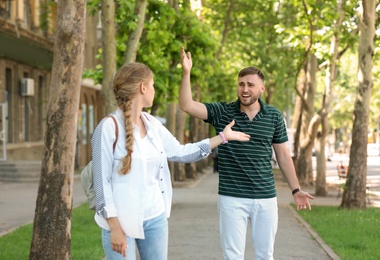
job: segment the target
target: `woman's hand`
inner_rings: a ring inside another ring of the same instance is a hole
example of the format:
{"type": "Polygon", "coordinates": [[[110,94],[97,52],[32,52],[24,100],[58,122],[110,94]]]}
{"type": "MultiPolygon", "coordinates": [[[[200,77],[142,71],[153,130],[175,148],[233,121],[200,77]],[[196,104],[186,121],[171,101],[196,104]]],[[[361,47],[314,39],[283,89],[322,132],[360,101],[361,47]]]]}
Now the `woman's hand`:
{"type": "Polygon", "coordinates": [[[126,250],[127,246],[126,239],[124,232],[123,233],[122,229],[118,229],[114,230],[111,230],[111,238],[110,236],[111,241],[112,249],[117,252],[121,254],[125,257],[126,257],[126,250]]]}
{"type": "Polygon", "coordinates": [[[226,125],[226,126],[223,131],[223,133],[227,141],[233,140],[238,141],[248,141],[250,140],[250,136],[249,135],[242,132],[232,130],[232,126],[236,123],[235,122],[233,119],[230,124],[226,125]]]}
{"type": "Polygon", "coordinates": [[[113,250],[121,254],[125,257],[126,257],[126,249],[127,247],[126,236],[121,228],[120,224],[117,217],[113,217],[107,219],[110,229],[110,237],[112,249],[113,250]]]}

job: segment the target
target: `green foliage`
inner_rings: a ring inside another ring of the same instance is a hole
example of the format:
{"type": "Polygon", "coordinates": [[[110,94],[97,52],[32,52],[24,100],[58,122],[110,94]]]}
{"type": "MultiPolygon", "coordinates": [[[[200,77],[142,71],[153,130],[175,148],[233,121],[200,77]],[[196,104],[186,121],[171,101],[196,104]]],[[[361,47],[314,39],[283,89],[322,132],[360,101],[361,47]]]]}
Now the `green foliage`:
{"type": "MultiPolygon", "coordinates": [[[[127,0],[117,0],[116,5],[116,9],[115,20],[118,45],[121,44],[126,43],[128,39],[128,35],[129,35],[131,31],[135,30],[137,25],[138,16],[134,13],[135,1],[127,0]]],[[[121,61],[121,65],[123,63],[122,59],[121,61]]],[[[121,55],[121,58],[123,58],[123,55],[121,55]]],[[[125,51],[125,47],[124,45],[124,49],[125,51]]]]}
{"type": "Polygon", "coordinates": [[[96,13],[101,10],[101,0],[88,0],[87,3],[87,9],[90,15],[94,15],[96,13]]]}
{"type": "Polygon", "coordinates": [[[312,211],[298,211],[301,216],[305,219],[320,236],[334,251],[342,259],[365,259],[371,260],[380,259],[380,249],[378,245],[380,244],[380,212],[378,208],[369,208],[365,210],[341,210],[335,207],[327,206],[314,206],[312,211]]]}
{"type": "MultiPolygon", "coordinates": [[[[225,75],[231,77],[236,83],[236,76],[239,70],[247,66],[257,66],[266,76],[266,85],[267,91],[265,95],[273,94],[272,101],[279,109],[284,109],[290,106],[291,98],[293,91],[294,76],[297,74],[297,62],[302,55],[304,48],[298,48],[299,44],[291,42],[292,29],[287,34],[285,29],[289,22],[289,17],[295,17],[295,10],[284,4],[280,4],[275,1],[235,1],[233,7],[229,25],[227,38],[224,44],[220,58],[221,65],[221,69],[225,75]],[[282,95],[286,92],[286,96],[282,95]]],[[[227,1],[207,1],[204,14],[213,26],[214,34],[219,37],[223,34],[225,15],[229,7],[227,1]]]]}
{"type": "MultiPolygon", "coordinates": [[[[172,68],[176,61],[172,59],[179,57],[180,44],[175,40],[176,36],[174,29],[177,18],[175,11],[168,5],[159,1],[150,1],[146,18],[145,29],[140,41],[140,47],[137,56],[137,61],[144,63],[151,68],[155,75],[155,87],[156,93],[154,102],[154,106],[158,106],[166,101],[170,102],[174,91],[170,86],[171,78],[176,76],[172,74],[172,68]],[[172,52],[173,45],[177,47],[177,57],[173,57],[172,52]]],[[[180,84],[178,80],[176,84],[180,84]]]]}
{"type": "MultiPolygon", "coordinates": [[[[165,103],[177,99],[182,72],[180,66],[180,54],[181,46],[185,47],[187,51],[191,51],[194,56],[194,65],[192,81],[199,86],[206,97],[210,94],[209,87],[211,83],[219,81],[212,76],[223,73],[215,71],[219,68],[214,59],[218,42],[212,35],[209,25],[203,22],[185,5],[177,10],[175,10],[166,3],[158,0],[151,0],[148,4],[144,28],[139,44],[136,61],[141,62],[150,67],[155,74],[155,87],[156,93],[152,111],[159,108],[165,103]]],[[[130,32],[136,28],[137,21],[137,17],[134,11],[134,1],[118,1],[117,4],[115,21],[117,30],[116,40],[117,56],[117,63],[118,67],[122,66],[127,42],[130,32]]],[[[99,84],[102,79],[102,68],[99,64],[95,70],[89,70],[84,72],[84,77],[91,77],[99,84]]],[[[88,2],[89,9],[93,10],[99,10],[99,0],[88,2]]],[[[101,54],[97,57],[101,60],[101,54]]]]}
{"type": "MultiPolygon", "coordinates": [[[[97,64],[94,70],[90,69],[86,69],[83,71],[82,78],[89,78],[93,79],[95,84],[101,84],[103,80],[103,69],[102,64],[97,64]]],[[[96,55],[96,59],[101,60],[102,60],[102,49],[99,49],[99,53],[96,55]]]]}
{"type": "Polygon", "coordinates": [[[56,3],[49,1],[48,2],[44,1],[45,2],[41,2],[40,13],[40,27],[43,32],[47,33],[49,28],[49,19],[50,9],[57,5],[56,3]]]}
{"type": "MultiPolygon", "coordinates": [[[[72,259],[103,259],[104,254],[101,242],[101,231],[94,221],[94,212],[88,209],[88,204],[86,203],[73,210],[72,219],[72,225],[71,234],[72,238],[71,245],[71,249],[72,259]]],[[[0,259],[28,259],[32,237],[33,225],[31,224],[27,224],[6,235],[0,237],[0,259]]]]}
{"type": "Polygon", "coordinates": [[[98,64],[95,70],[87,69],[89,70],[84,70],[83,75],[82,73],[82,78],[89,78],[93,79],[95,84],[101,84],[102,82],[103,76],[103,72],[102,65],[100,64],[98,64]]]}
{"type": "Polygon", "coordinates": [[[181,8],[177,11],[161,1],[150,1],[149,3],[144,32],[140,41],[140,47],[138,51],[137,60],[146,64],[155,72],[155,84],[156,94],[154,106],[159,106],[164,103],[176,100],[179,90],[179,85],[181,78],[182,72],[179,66],[180,62],[180,50],[182,46],[193,53],[196,64],[192,72],[193,76],[192,81],[198,84],[203,88],[208,83],[204,80],[205,74],[210,77],[213,73],[213,68],[209,62],[214,57],[216,42],[210,35],[210,31],[209,26],[201,22],[192,11],[186,8],[181,8]],[[201,78],[198,74],[202,74],[201,78]]]}
{"type": "MultiPolygon", "coordinates": [[[[201,19],[184,4],[177,11],[164,1],[158,0],[149,0],[144,27],[136,59],[148,65],[155,74],[156,96],[152,110],[164,112],[164,104],[177,100],[178,90],[181,78],[180,53],[181,46],[192,53],[193,60],[192,81],[194,92],[199,88],[202,102],[219,101],[231,101],[236,99],[236,78],[239,70],[247,66],[256,66],[262,70],[266,77],[266,91],[263,98],[270,98],[270,102],[281,110],[292,110],[294,103],[296,78],[305,59],[305,53],[313,42],[311,50],[317,55],[319,64],[331,58],[330,49],[331,38],[334,34],[334,22],[339,18],[336,1],[328,1],[312,0],[304,2],[297,0],[284,1],[268,0],[249,1],[234,0],[228,23],[226,22],[230,1],[218,0],[204,1],[201,19]],[[227,28],[225,41],[222,42],[223,34],[227,28]],[[216,52],[221,48],[220,55],[216,59],[216,52]]],[[[358,33],[357,1],[346,1],[345,16],[342,26],[342,33],[339,38],[339,51],[347,49],[338,68],[333,106],[330,115],[331,126],[335,128],[351,128],[352,110],[355,97],[357,81],[357,69],[351,66],[356,64],[358,33]],[[350,58],[344,59],[347,54],[350,58]]],[[[117,0],[116,21],[117,63],[119,68],[123,63],[125,48],[130,32],[136,28],[137,17],[134,12],[135,0],[117,0]]],[[[316,109],[320,107],[324,90],[324,68],[318,74],[316,109]]],[[[370,125],[377,125],[380,108],[376,98],[372,100],[370,125]]],[[[101,82],[103,69],[99,65],[95,71],[86,71],[85,76],[94,78],[97,83],[101,82]]],[[[379,70],[374,67],[374,97],[379,96],[379,70]]],[[[100,10],[100,0],[90,0],[88,4],[91,13],[100,10]]],[[[375,46],[379,46],[380,41],[377,35],[375,46]]],[[[377,47],[375,59],[379,52],[377,47]]],[[[379,27],[379,18],[376,26],[379,27]]]]}

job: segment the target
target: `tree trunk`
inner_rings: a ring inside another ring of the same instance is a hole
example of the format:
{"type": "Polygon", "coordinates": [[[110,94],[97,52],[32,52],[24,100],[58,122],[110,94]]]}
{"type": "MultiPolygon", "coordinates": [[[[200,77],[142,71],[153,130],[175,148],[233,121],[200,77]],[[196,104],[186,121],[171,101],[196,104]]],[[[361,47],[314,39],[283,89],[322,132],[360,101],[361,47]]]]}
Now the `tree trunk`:
{"type": "Polygon", "coordinates": [[[274,83],[269,80],[268,79],[268,83],[266,85],[265,94],[266,92],[265,99],[265,103],[269,105],[271,104],[271,102],[273,95],[275,91],[275,87],[276,87],[274,83]]]}
{"type": "Polygon", "coordinates": [[[314,114],[314,105],[316,86],[317,61],[316,57],[313,53],[309,53],[308,58],[307,66],[305,71],[306,73],[306,87],[303,99],[304,103],[301,120],[301,140],[304,139],[308,132],[310,122],[314,114]]]}
{"type": "Polygon", "coordinates": [[[115,4],[114,0],[101,0],[102,9],[101,13],[102,31],[102,56],[103,60],[102,62],[103,72],[102,91],[103,111],[103,115],[106,115],[114,111],[117,106],[113,91],[113,82],[114,76],[116,72],[116,44],[115,21],[115,4]]]}
{"type": "Polygon", "coordinates": [[[322,132],[318,132],[316,138],[315,146],[316,152],[316,164],[317,162],[316,169],[317,173],[316,178],[315,196],[322,196],[324,197],[328,195],[328,193],[326,187],[326,159],[324,149],[324,138],[325,138],[322,132]]]}
{"type": "Polygon", "coordinates": [[[297,175],[300,183],[304,185],[310,185],[313,181],[309,179],[309,175],[308,172],[312,172],[312,150],[310,149],[301,149],[298,155],[298,157],[296,163],[297,175]]]}
{"type": "Polygon", "coordinates": [[[215,56],[215,59],[219,59],[221,53],[225,43],[227,39],[228,34],[230,30],[230,26],[232,13],[233,7],[233,0],[229,0],[228,5],[228,7],[224,22],[224,26],[222,36],[221,42],[215,56]]]}
{"type": "MultiPolygon", "coordinates": [[[[202,140],[209,137],[209,129],[210,125],[209,124],[201,123],[198,129],[198,136],[199,140],[202,140]]],[[[210,164],[210,160],[211,156],[197,162],[197,171],[198,173],[202,173],[205,168],[210,164]]]]}
{"type": "Polygon", "coordinates": [[[179,8],[179,0],[168,0],[167,3],[168,1],[168,5],[172,7],[176,10],[180,9],[179,8]]]}
{"type": "Polygon", "coordinates": [[[147,5],[148,0],[137,0],[135,6],[135,13],[137,16],[137,25],[136,29],[131,31],[131,33],[130,33],[127,41],[126,48],[124,56],[124,64],[129,64],[127,63],[135,62],[137,54],[138,46],[140,39],[144,26],[145,16],[147,5]]]}
{"type": "MultiPolygon", "coordinates": [[[[175,127],[176,117],[176,104],[174,103],[170,103],[167,105],[166,112],[166,126],[169,131],[175,136],[176,126],[175,127]]],[[[173,183],[175,179],[174,162],[169,161],[169,167],[171,174],[171,179],[173,183]]]]}
{"type": "MultiPolygon", "coordinates": [[[[297,129],[296,130],[294,137],[294,155],[292,159],[297,160],[299,152],[299,148],[301,127],[301,123],[303,107],[303,97],[306,87],[306,78],[303,72],[298,80],[300,82],[295,84],[297,84],[296,88],[298,89],[297,93],[302,93],[302,97],[301,95],[297,95],[294,109],[293,119],[292,121],[291,128],[297,129]]],[[[298,75],[300,74],[299,72],[298,75]]]]}
{"type": "Polygon", "coordinates": [[[306,71],[307,85],[304,98],[303,96],[303,108],[302,112],[300,133],[299,152],[296,164],[296,170],[300,183],[307,185],[313,184],[312,157],[312,150],[314,143],[314,139],[320,122],[315,115],[313,119],[314,111],[314,102],[315,96],[316,82],[317,60],[315,55],[309,52],[308,58],[308,62],[306,71]]]}
{"type": "Polygon", "coordinates": [[[366,186],[367,164],[367,146],[368,142],[367,133],[369,118],[369,110],[371,94],[373,84],[372,73],[374,50],[375,22],[376,18],[375,13],[376,0],[362,0],[363,10],[359,22],[360,37],[359,40],[359,51],[358,89],[354,109],[354,116],[352,136],[352,142],[350,152],[350,157],[346,185],[341,204],[341,208],[350,208],[362,209],[366,208],[366,186]]]}
{"type": "Polygon", "coordinates": [[[330,50],[331,57],[329,61],[329,65],[326,70],[325,91],[321,111],[318,112],[321,116],[321,124],[322,128],[321,135],[316,139],[319,143],[315,145],[321,150],[316,152],[317,162],[317,169],[316,196],[327,196],[326,179],[326,159],[325,152],[326,140],[328,137],[329,128],[328,121],[328,116],[333,98],[333,91],[334,83],[336,75],[336,63],[339,55],[338,50],[339,40],[339,36],[341,33],[341,27],[345,14],[344,8],[345,4],[345,0],[338,0],[337,12],[339,17],[334,25],[334,34],[331,41],[330,50]]]}
{"type": "Polygon", "coordinates": [[[86,0],[60,0],[58,4],[56,34],[54,49],[54,58],[52,71],[51,92],[47,114],[47,130],[45,138],[45,147],[42,162],[41,175],[37,197],[32,240],[29,259],[71,259],[70,247],[71,243],[71,226],[73,191],[73,183],[76,137],[77,119],[82,77],[86,11],[86,0]]]}
{"type": "MultiPolygon", "coordinates": [[[[194,117],[190,117],[189,120],[189,142],[197,142],[200,140],[198,136],[198,132],[197,129],[198,129],[200,124],[202,123],[201,120],[194,117]]],[[[186,177],[189,179],[194,179],[197,177],[196,162],[194,162],[192,163],[186,164],[186,177]]]]}
{"type": "MultiPolygon", "coordinates": [[[[184,143],[185,129],[186,118],[186,114],[180,109],[178,105],[176,107],[176,135],[175,135],[178,141],[182,144],[184,143]]],[[[185,181],[186,179],[185,164],[183,163],[175,163],[175,180],[178,181],[185,181]]]]}
{"type": "Polygon", "coordinates": [[[300,148],[299,155],[296,162],[296,169],[297,175],[301,184],[308,185],[312,185],[313,183],[312,157],[312,150],[319,125],[321,119],[319,115],[315,115],[312,119],[309,124],[309,128],[307,134],[302,141],[300,148]]]}

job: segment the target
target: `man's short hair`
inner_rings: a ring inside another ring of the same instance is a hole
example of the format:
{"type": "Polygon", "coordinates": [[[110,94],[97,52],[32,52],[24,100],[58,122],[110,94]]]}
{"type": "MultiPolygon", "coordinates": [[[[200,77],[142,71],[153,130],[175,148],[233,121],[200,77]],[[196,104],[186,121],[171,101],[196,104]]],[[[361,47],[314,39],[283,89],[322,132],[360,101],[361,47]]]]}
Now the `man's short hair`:
{"type": "Polygon", "coordinates": [[[243,69],[239,72],[238,77],[239,78],[243,77],[247,75],[258,75],[263,82],[265,81],[265,77],[263,73],[257,68],[253,66],[251,66],[243,69]]]}

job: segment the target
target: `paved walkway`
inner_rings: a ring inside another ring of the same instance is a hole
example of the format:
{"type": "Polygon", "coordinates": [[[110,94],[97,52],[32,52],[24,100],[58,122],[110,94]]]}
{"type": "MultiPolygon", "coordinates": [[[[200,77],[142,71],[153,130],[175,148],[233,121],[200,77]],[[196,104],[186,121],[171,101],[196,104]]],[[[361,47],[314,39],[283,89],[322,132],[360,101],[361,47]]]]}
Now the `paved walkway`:
{"type": "MultiPolygon", "coordinates": [[[[172,215],[169,221],[169,260],[184,260],[189,259],[193,260],[222,259],[218,233],[217,198],[218,174],[213,174],[210,170],[203,174],[196,182],[180,187],[175,183],[172,215]]],[[[275,259],[308,259],[312,260],[339,259],[329,247],[310,228],[289,205],[293,200],[289,188],[282,180],[276,182],[278,192],[279,224],[275,247],[275,259]]],[[[0,236],[9,232],[19,226],[33,221],[38,186],[38,182],[24,183],[10,183],[0,182],[0,236]]],[[[323,198],[316,198],[312,205],[338,205],[342,201],[336,197],[337,192],[335,184],[330,192],[330,196],[323,198]]],[[[86,201],[79,178],[75,178],[74,187],[74,207],[86,201]]],[[[249,234],[247,236],[246,259],[253,259],[253,250],[249,234]]],[[[314,193],[313,189],[308,192],[314,193]]]]}
{"type": "MultiPolygon", "coordinates": [[[[36,181],[34,182],[0,182],[0,236],[1,236],[24,224],[33,222],[34,218],[38,188],[39,183],[36,181]]],[[[74,182],[74,190],[73,192],[74,196],[73,201],[74,207],[81,204],[87,200],[80,182],[80,178],[76,178],[74,182]]]]}
{"type": "MultiPolygon", "coordinates": [[[[188,188],[174,188],[174,203],[171,217],[169,220],[169,259],[177,260],[210,259],[223,259],[219,241],[217,205],[218,174],[206,173],[203,177],[188,188]]],[[[275,259],[307,259],[312,260],[335,259],[339,259],[331,249],[314,233],[310,233],[307,225],[288,204],[293,201],[290,190],[283,182],[278,182],[277,187],[278,191],[279,225],[276,238],[275,251],[275,259]]],[[[246,254],[245,259],[254,259],[253,254],[253,248],[249,234],[247,235],[246,254]]],[[[331,197],[329,203],[337,205],[341,201],[331,197]]]]}

